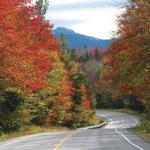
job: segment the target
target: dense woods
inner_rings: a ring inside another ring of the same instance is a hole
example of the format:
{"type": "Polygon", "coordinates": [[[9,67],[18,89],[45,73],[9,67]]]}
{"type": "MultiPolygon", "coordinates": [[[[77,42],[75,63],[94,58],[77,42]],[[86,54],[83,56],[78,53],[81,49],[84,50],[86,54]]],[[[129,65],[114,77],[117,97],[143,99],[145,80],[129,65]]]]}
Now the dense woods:
{"type": "Polygon", "coordinates": [[[85,73],[79,64],[71,59],[68,53],[65,52],[58,39],[54,38],[52,34],[52,29],[53,25],[46,20],[44,16],[48,7],[48,0],[38,0],[34,6],[31,0],[0,0],[0,74],[0,132],[8,132],[18,130],[22,127],[33,125],[43,126],[48,127],[53,125],[58,126],[66,126],[75,128],[92,124],[93,115],[93,111],[91,110],[92,102],[91,98],[89,94],[88,85],[85,79],[85,73]]]}
{"type": "Polygon", "coordinates": [[[130,0],[123,14],[119,16],[118,23],[118,30],[117,37],[108,49],[105,51],[97,47],[89,48],[86,45],[82,50],[72,49],[68,48],[64,35],[62,34],[59,39],[55,38],[52,33],[53,25],[44,16],[48,8],[48,0],[37,0],[35,4],[30,0],[0,0],[0,133],[5,132],[10,132],[18,130],[24,127],[34,125],[43,127],[58,126],[63,126],[73,128],[87,126],[93,124],[94,114],[97,100],[97,108],[127,108],[148,114],[148,119],[150,112],[150,25],[150,2],[146,0],[130,0]]]}
{"type": "Polygon", "coordinates": [[[124,13],[119,17],[118,22],[119,29],[117,34],[118,38],[109,48],[107,52],[103,56],[102,61],[104,68],[97,85],[97,93],[98,93],[97,97],[100,98],[99,103],[99,107],[105,104],[106,107],[118,107],[123,108],[125,107],[140,111],[145,111],[148,115],[150,112],[150,42],[150,2],[146,0],[131,0],[127,5],[124,13]],[[108,102],[110,106],[107,105],[108,102]]]}

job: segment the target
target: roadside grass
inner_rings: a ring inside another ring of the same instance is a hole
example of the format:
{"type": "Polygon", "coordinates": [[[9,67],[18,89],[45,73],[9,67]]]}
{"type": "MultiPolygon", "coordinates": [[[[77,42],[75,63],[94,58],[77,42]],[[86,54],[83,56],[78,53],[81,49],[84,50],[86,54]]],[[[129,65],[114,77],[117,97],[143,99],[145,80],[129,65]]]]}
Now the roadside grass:
{"type": "Polygon", "coordinates": [[[142,138],[149,143],[150,143],[150,118],[148,118],[144,115],[146,114],[142,115],[140,115],[140,124],[133,128],[129,129],[131,131],[138,135],[138,136],[142,138]]]}
{"type": "Polygon", "coordinates": [[[138,112],[132,110],[126,109],[108,109],[108,110],[116,112],[125,113],[126,113],[137,116],[140,118],[140,124],[135,127],[134,127],[130,129],[127,129],[132,132],[133,132],[137,135],[143,139],[147,142],[150,143],[150,116],[148,116],[145,114],[144,113],[142,114],[138,112]]]}
{"type": "Polygon", "coordinates": [[[1,133],[0,136],[0,141],[4,141],[10,139],[23,136],[34,134],[48,132],[63,131],[67,131],[71,129],[63,127],[52,127],[48,128],[37,126],[27,126],[29,127],[25,127],[21,129],[18,131],[13,132],[9,133],[1,133]]]}
{"type": "Polygon", "coordinates": [[[93,120],[93,124],[91,125],[98,125],[104,122],[105,121],[102,117],[96,116],[94,116],[93,120]]]}
{"type": "MultiPolygon", "coordinates": [[[[29,126],[22,128],[18,131],[13,132],[9,133],[0,133],[0,142],[3,141],[10,139],[19,137],[29,135],[41,133],[50,132],[65,131],[74,130],[66,127],[58,127],[54,126],[54,127],[52,126],[48,128],[37,126],[32,125],[34,126],[29,126]]],[[[101,118],[96,116],[94,116],[92,120],[91,125],[98,125],[104,122],[105,121],[101,118]]]]}

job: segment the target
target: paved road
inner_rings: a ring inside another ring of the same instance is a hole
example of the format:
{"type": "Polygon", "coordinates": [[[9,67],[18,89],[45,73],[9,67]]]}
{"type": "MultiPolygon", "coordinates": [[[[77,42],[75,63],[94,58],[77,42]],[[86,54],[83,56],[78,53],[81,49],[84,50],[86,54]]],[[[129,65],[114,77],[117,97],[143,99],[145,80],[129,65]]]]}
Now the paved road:
{"type": "Polygon", "coordinates": [[[104,111],[97,111],[97,115],[103,117],[107,119],[108,124],[101,128],[93,129],[82,129],[75,131],[71,131],[50,133],[46,133],[29,136],[27,136],[6,141],[7,142],[1,142],[0,145],[0,150],[150,150],[150,144],[147,143],[135,135],[126,130],[126,128],[134,127],[138,122],[138,118],[137,118],[133,116],[121,113],[112,112],[104,111]]]}

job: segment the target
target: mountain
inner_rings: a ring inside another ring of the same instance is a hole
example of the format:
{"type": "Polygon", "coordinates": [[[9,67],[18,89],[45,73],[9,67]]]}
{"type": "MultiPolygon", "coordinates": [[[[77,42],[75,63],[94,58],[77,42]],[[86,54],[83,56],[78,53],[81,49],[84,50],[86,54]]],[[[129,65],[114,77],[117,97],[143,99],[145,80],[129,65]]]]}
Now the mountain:
{"type": "Polygon", "coordinates": [[[59,27],[55,29],[54,28],[53,33],[55,37],[61,37],[59,36],[63,33],[67,41],[69,48],[84,48],[85,46],[85,45],[89,48],[97,46],[98,47],[103,48],[101,49],[105,49],[112,43],[112,39],[108,40],[99,39],[94,37],[88,36],[81,34],[77,33],[74,31],[70,29],[62,27],[59,27]]]}

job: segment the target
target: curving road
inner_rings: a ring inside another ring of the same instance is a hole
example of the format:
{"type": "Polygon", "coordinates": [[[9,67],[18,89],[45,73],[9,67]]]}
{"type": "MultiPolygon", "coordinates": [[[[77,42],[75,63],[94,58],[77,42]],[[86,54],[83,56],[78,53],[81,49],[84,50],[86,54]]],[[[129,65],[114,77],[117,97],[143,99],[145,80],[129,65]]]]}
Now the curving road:
{"type": "Polygon", "coordinates": [[[102,128],[92,129],[87,129],[85,128],[74,131],[58,132],[47,133],[32,135],[14,139],[3,142],[0,143],[0,150],[150,150],[150,144],[149,144],[145,142],[140,138],[126,130],[128,128],[134,127],[139,122],[138,118],[134,116],[121,113],[105,111],[97,111],[97,116],[101,116],[107,119],[107,125],[103,126],[102,128]]]}

